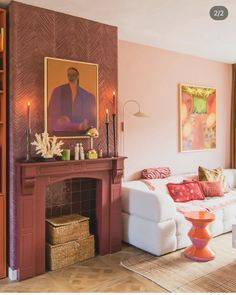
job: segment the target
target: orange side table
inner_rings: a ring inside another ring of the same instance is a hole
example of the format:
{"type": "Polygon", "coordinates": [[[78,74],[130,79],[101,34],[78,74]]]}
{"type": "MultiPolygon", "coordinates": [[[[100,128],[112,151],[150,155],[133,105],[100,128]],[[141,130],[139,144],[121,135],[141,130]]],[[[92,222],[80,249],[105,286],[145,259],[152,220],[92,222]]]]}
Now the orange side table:
{"type": "Polygon", "coordinates": [[[207,245],[210,239],[211,239],[211,235],[207,229],[206,228],[207,224],[211,222],[215,219],[215,214],[211,212],[207,211],[192,211],[184,214],[185,218],[192,223],[192,227],[189,232],[188,235],[192,241],[192,245],[188,246],[184,251],[184,255],[189,258],[193,260],[200,261],[207,261],[211,260],[215,258],[215,254],[207,245]]]}

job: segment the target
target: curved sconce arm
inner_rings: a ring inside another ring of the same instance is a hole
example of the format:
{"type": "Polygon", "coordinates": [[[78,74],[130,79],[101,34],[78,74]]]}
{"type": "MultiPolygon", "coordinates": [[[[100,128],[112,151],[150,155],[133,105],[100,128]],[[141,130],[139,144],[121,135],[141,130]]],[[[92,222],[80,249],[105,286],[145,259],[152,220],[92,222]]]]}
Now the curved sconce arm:
{"type": "Polygon", "coordinates": [[[142,117],[142,118],[146,117],[150,117],[144,113],[140,111],[140,105],[138,101],[134,100],[128,100],[124,103],[123,108],[123,112],[122,116],[123,114],[121,125],[121,131],[124,132],[124,122],[125,106],[129,103],[135,103],[138,107],[138,112],[134,113],[133,115],[137,117],[142,117]]]}

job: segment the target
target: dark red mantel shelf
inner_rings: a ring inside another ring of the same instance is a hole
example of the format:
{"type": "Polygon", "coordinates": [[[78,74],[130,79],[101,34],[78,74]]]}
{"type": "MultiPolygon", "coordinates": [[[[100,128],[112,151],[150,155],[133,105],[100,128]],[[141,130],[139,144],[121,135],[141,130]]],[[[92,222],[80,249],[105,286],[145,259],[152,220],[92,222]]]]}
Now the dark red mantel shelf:
{"type": "Polygon", "coordinates": [[[116,157],[112,158],[103,158],[95,160],[71,161],[39,162],[26,163],[22,162],[17,162],[17,219],[18,223],[17,234],[17,250],[18,272],[18,279],[21,280],[41,274],[45,272],[45,203],[46,189],[48,185],[68,179],[77,178],[92,178],[97,179],[96,212],[96,219],[98,243],[98,251],[100,255],[103,255],[116,252],[121,249],[121,241],[122,237],[121,228],[121,208],[120,193],[121,179],[123,175],[125,157],[116,157]]]}

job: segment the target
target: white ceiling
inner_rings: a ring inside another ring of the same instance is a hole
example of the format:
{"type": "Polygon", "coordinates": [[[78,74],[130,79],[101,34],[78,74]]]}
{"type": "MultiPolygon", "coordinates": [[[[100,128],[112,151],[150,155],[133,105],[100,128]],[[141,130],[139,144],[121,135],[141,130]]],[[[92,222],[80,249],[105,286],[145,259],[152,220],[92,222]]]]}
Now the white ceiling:
{"type": "MultiPolygon", "coordinates": [[[[228,63],[236,63],[236,0],[53,0],[17,0],[20,2],[61,12],[116,26],[118,27],[118,35],[119,39],[166,49],[178,52],[190,54],[228,63]],[[226,6],[229,12],[228,18],[223,21],[215,21],[210,18],[209,13],[210,8],[216,5],[221,5],[226,6]]],[[[7,4],[12,0],[0,0],[0,4],[7,4]]]]}

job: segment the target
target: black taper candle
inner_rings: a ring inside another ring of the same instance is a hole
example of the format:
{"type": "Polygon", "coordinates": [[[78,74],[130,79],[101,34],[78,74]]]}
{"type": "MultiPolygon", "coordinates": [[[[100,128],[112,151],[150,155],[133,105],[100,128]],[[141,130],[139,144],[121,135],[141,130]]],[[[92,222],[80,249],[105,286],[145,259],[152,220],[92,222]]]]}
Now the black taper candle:
{"type": "Polygon", "coordinates": [[[109,157],[109,122],[105,122],[106,128],[106,134],[107,148],[107,157],[109,157]]]}
{"type": "Polygon", "coordinates": [[[116,148],[116,114],[114,113],[112,114],[113,120],[113,138],[114,152],[114,157],[118,156],[117,155],[116,148]]]}
{"type": "Polygon", "coordinates": [[[31,153],[30,142],[31,134],[31,130],[32,129],[28,128],[26,130],[26,157],[25,161],[28,162],[32,161],[31,160],[31,153]]]}

